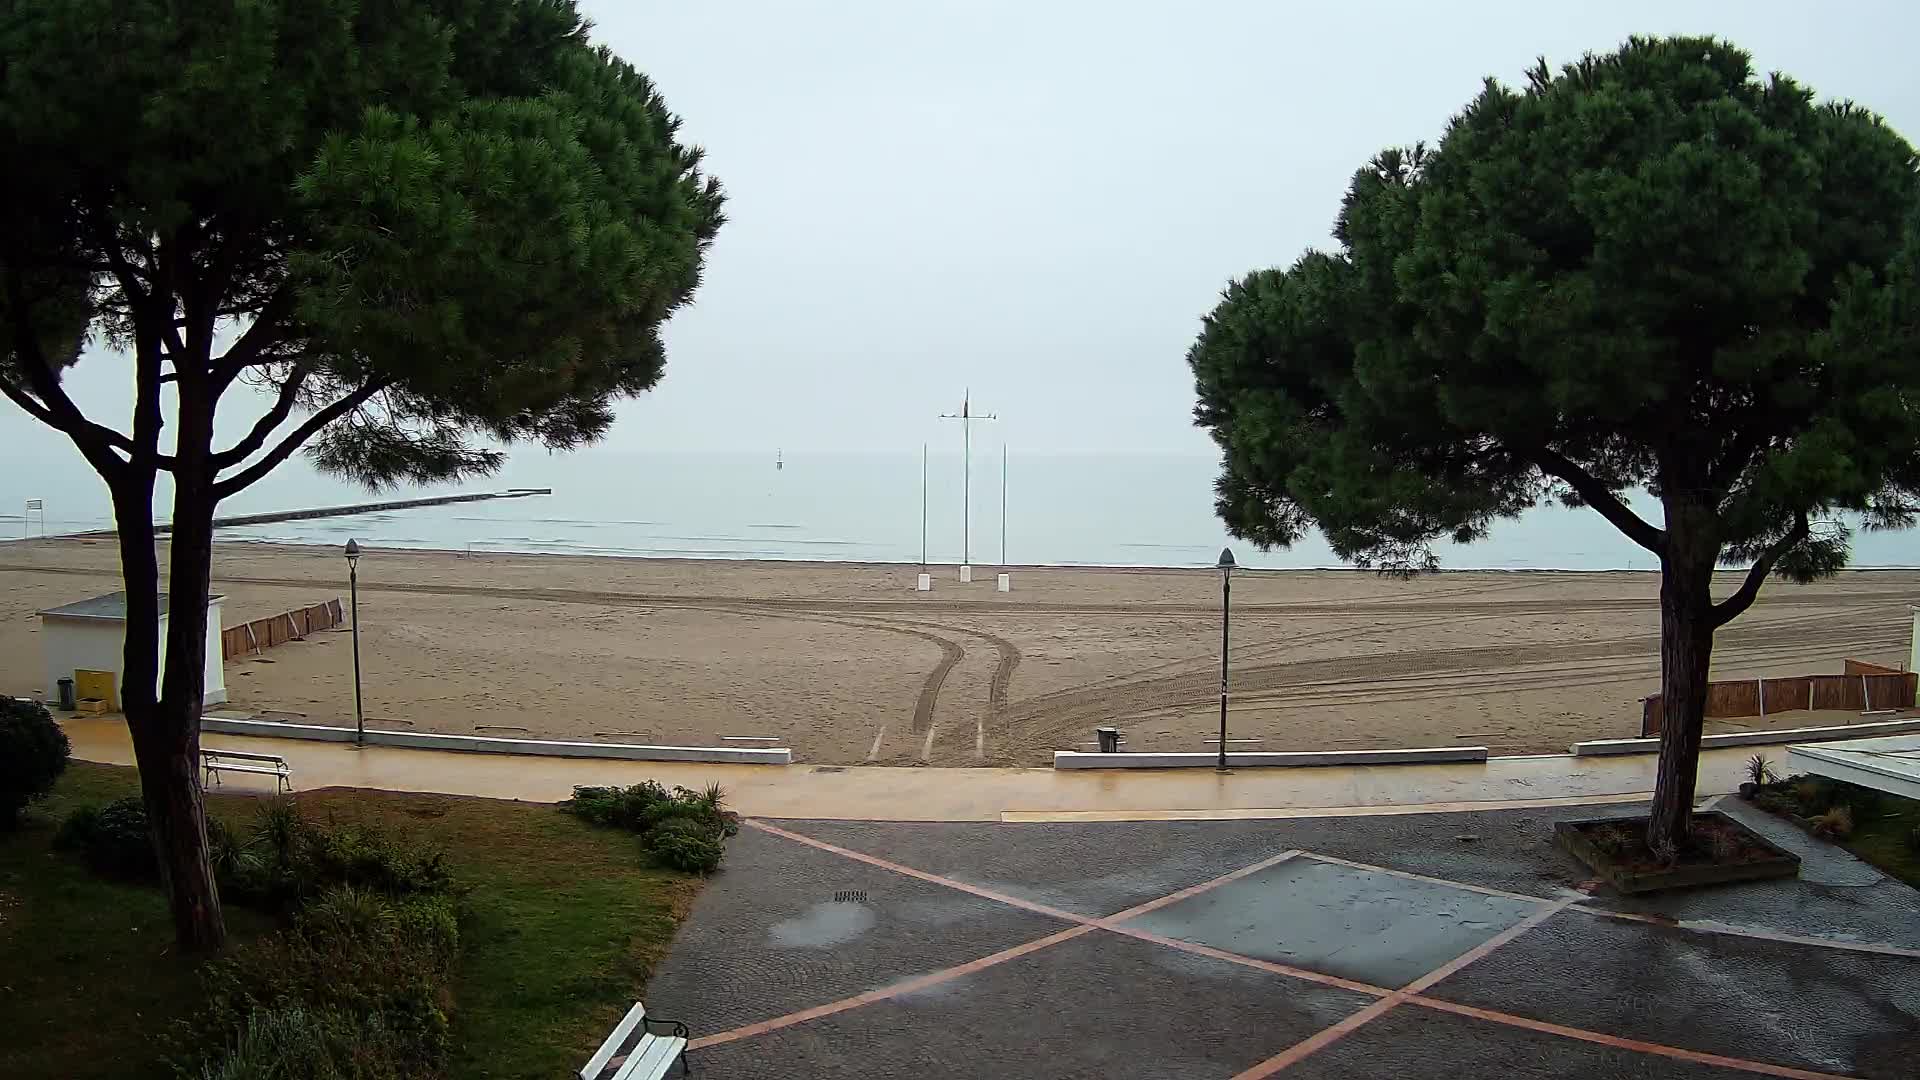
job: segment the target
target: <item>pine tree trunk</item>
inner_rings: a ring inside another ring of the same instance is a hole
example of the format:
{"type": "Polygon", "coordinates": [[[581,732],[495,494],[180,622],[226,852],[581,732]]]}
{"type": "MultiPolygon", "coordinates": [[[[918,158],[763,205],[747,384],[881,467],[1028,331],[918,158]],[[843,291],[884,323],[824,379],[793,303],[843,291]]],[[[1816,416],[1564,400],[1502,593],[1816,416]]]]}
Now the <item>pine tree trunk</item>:
{"type": "Polygon", "coordinates": [[[1714,555],[1689,532],[1687,516],[1669,509],[1669,553],[1663,560],[1661,595],[1661,688],[1663,715],[1660,753],[1647,841],[1654,852],[1672,857],[1690,834],[1714,630],[1711,589],[1714,555]]]}
{"type": "Polygon", "coordinates": [[[209,859],[200,771],[199,731],[204,697],[213,520],[216,504],[208,455],[212,437],[212,409],[191,380],[182,380],[174,474],[175,496],[169,546],[169,611],[165,666],[153,729],[157,744],[153,750],[165,769],[158,793],[149,785],[146,802],[181,944],[192,949],[215,949],[225,942],[224,918],[209,859]]]}
{"type": "Polygon", "coordinates": [[[204,807],[199,774],[198,714],[188,717],[174,703],[160,702],[142,716],[127,714],[141,776],[144,805],[179,945],[188,950],[205,951],[219,949],[225,942],[224,916],[214,882],[207,846],[204,807]]]}
{"type": "MultiPolygon", "coordinates": [[[[174,924],[177,943],[189,950],[213,950],[225,943],[224,921],[208,857],[199,770],[198,719],[201,684],[197,682],[190,713],[179,701],[165,701],[155,692],[159,678],[159,573],[152,516],[152,476],[134,476],[114,488],[114,508],[127,605],[121,702],[134,750],[150,832],[174,924]]],[[[196,652],[204,656],[205,599],[200,600],[200,619],[189,620],[177,596],[170,596],[169,668],[182,661],[172,642],[185,621],[198,623],[202,644],[196,652]]]]}

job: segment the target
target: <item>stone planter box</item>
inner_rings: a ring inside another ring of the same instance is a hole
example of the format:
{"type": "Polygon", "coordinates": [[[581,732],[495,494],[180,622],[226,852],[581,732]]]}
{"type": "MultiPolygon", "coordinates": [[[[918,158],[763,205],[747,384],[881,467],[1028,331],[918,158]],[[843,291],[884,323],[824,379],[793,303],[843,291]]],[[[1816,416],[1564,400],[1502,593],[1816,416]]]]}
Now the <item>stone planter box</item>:
{"type": "Polygon", "coordinates": [[[1774,844],[1731,817],[1713,810],[1694,814],[1696,822],[1707,821],[1739,831],[1748,845],[1767,854],[1734,864],[1705,863],[1679,864],[1666,868],[1642,869],[1623,864],[1614,856],[1601,850],[1588,834],[1599,826],[1618,825],[1638,830],[1645,828],[1646,817],[1618,817],[1557,822],[1555,828],[1556,842],[1620,892],[1629,894],[1722,883],[1798,876],[1801,859],[1774,844]]]}

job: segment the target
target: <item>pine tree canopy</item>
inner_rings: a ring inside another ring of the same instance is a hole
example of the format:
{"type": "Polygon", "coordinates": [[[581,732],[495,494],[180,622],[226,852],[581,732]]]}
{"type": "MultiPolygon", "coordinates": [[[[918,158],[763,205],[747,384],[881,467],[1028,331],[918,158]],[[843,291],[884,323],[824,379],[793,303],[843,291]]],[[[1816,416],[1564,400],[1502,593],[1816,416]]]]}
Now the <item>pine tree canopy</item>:
{"type": "Polygon", "coordinates": [[[213,401],[237,382],[261,387],[274,404],[251,433],[212,454],[216,498],[234,493],[304,446],[323,468],[375,485],[485,473],[501,462],[493,440],[571,447],[604,432],[612,400],[651,388],[663,372],[662,323],[694,293],[706,249],[722,220],[720,187],[700,174],[700,152],[677,142],[677,121],[647,78],[587,38],[587,27],[569,0],[0,0],[0,390],[33,416],[67,432],[104,474],[137,457],[177,465],[150,437],[161,427],[159,386],[173,382],[194,401],[213,401]],[[89,337],[119,346],[141,395],[130,427],[80,415],[59,384],[89,337]]]}
{"type": "Polygon", "coordinates": [[[1631,539],[1666,559],[1751,562],[1802,581],[1844,566],[1850,537],[1842,516],[1882,528],[1911,525],[1920,479],[1920,186],[1914,149],[1872,113],[1848,103],[1823,103],[1786,76],[1758,76],[1747,53],[1714,38],[1639,39],[1552,72],[1542,60],[1519,89],[1489,80],[1434,144],[1385,151],[1354,176],[1333,229],[1338,246],[1232,283],[1188,354],[1200,396],[1196,415],[1225,452],[1217,508],[1234,533],[1264,545],[1289,545],[1315,525],[1344,559],[1401,573],[1435,566],[1432,543],[1481,538],[1492,523],[1550,498],[1594,508],[1631,539]],[[1643,488],[1664,504],[1664,523],[1641,518],[1626,495],[1643,488]]]}

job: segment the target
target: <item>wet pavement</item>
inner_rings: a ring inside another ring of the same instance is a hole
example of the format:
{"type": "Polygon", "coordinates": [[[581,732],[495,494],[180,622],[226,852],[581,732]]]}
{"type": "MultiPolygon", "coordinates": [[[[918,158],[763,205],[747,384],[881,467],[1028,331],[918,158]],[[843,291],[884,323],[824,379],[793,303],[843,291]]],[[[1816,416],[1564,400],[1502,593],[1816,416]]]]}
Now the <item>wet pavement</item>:
{"type": "MultiPolygon", "coordinates": [[[[1425,803],[1424,810],[1455,809],[1481,802],[1631,799],[1654,789],[1656,758],[1650,754],[1602,757],[1562,755],[1493,758],[1483,763],[1248,769],[1222,775],[1207,769],[1131,770],[1120,783],[1110,771],[1037,768],[704,764],[441,751],[209,733],[202,742],[210,748],[279,755],[288,761],[298,790],[335,786],[472,795],[549,802],[565,799],[575,785],[626,785],[649,779],[699,790],[717,782],[728,791],[731,808],[753,817],[948,822],[1020,820],[1072,820],[1088,814],[1106,820],[1164,820],[1194,813],[1203,819],[1225,814],[1267,818],[1343,814],[1357,807],[1399,807],[1425,803]]],[[[63,719],[76,759],[130,766],[134,762],[126,724],[118,717],[63,719]]],[[[1702,795],[1733,791],[1742,779],[1751,747],[1702,751],[1698,787],[1702,795]]],[[[237,776],[228,781],[243,790],[273,790],[272,780],[237,776]]]]}
{"type": "Polygon", "coordinates": [[[1297,858],[1130,921],[1130,925],[1186,941],[1386,987],[1400,987],[1481,944],[1533,913],[1537,904],[1357,868],[1297,858]]]}
{"type": "MultiPolygon", "coordinates": [[[[1559,808],[1300,820],[1037,824],[786,821],[751,823],[736,840],[647,989],[649,1012],[691,1024],[695,1075],[746,1080],[803,1077],[1341,1077],[1916,1077],[1920,1058],[1920,895],[1834,848],[1793,837],[1809,854],[1806,877],[1635,898],[1588,892],[1590,874],[1550,843],[1553,821],[1618,813],[1619,807],[1559,808]]],[[[1722,804],[1770,833],[1792,827],[1722,804]]]]}

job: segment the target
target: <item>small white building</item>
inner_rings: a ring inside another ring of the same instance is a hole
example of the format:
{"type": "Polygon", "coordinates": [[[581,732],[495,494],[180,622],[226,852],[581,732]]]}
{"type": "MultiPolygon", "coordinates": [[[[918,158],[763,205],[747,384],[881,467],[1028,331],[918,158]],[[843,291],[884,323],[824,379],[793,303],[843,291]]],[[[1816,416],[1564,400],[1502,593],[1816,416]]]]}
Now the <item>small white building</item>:
{"type": "MultiPolygon", "coordinates": [[[[64,678],[82,682],[78,672],[111,672],[114,697],[111,707],[119,709],[118,690],[124,684],[123,659],[126,624],[126,595],[122,591],[40,611],[40,637],[46,674],[43,694],[49,703],[58,699],[58,680],[64,678]]],[[[222,650],[222,595],[211,595],[208,602],[204,700],[209,706],[227,701],[222,650]]],[[[159,595],[159,667],[164,674],[169,604],[165,593],[159,595]]]]}
{"type": "Polygon", "coordinates": [[[1920,735],[1896,735],[1892,736],[1788,746],[1787,767],[1793,773],[1810,773],[1907,798],[1920,800],[1920,735]]]}

